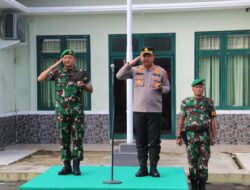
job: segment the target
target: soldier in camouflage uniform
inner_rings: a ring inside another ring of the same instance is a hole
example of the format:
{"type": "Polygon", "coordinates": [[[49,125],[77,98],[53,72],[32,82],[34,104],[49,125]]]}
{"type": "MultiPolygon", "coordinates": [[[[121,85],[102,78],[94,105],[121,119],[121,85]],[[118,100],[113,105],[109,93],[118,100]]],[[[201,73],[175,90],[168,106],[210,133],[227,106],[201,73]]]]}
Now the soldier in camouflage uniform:
{"type": "Polygon", "coordinates": [[[195,79],[192,84],[192,88],[194,95],[193,97],[189,97],[182,100],[180,116],[178,124],[177,139],[177,144],[181,145],[182,141],[181,134],[184,126],[185,126],[187,143],[186,149],[187,151],[189,166],[189,177],[191,184],[192,190],[205,190],[205,185],[208,178],[208,163],[210,156],[210,145],[215,145],[216,129],[216,114],[214,106],[213,100],[209,98],[203,96],[204,88],[204,79],[195,79]]]}
{"type": "Polygon", "coordinates": [[[60,131],[61,145],[61,158],[64,163],[64,166],[61,171],[58,172],[59,175],[67,175],[72,173],[75,175],[81,175],[80,167],[80,161],[83,160],[83,113],[83,105],[82,94],[84,90],[88,92],[92,93],[93,89],[89,78],[84,70],[75,68],[75,64],[76,60],[75,55],[75,51],[67,49],[61,53],[61,59],[40,74],[38,78],[39,81],[55,81],[56,97],[56,107],[55,105],[57,126],[60,131]],[[63,70],[57,67],[63,62],[64,66],[63,70]],[[73,172],[70,162],[73,158],[73,172]],[[72,138],[73,149],[71,152],[71,139],[72,138]]]}

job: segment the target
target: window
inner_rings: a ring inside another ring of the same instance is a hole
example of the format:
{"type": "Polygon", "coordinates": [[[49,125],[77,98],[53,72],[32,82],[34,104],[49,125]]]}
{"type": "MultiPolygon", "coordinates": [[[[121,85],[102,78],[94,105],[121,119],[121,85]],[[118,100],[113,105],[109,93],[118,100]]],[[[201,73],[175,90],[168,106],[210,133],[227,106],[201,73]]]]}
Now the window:
{"type": "Polygon", "coordinates": [[[195,77],[204,78],[206,81],[206,89],[205,94],[214,100],[216,107],[228,109],[249,109],[250,105],[250,30],[245,31],[207,32],[197,32],[195,35],[196,62],[195,77]]]}
{"type": "MultiPolygon", "coordinates": [[[[85,36],[37,36],[37,51],[38,75],[43,71],[56,62],[60,57],[61,52],[65,49],[73,49],[76,53],[77,62],[76,65],[78,68],[82,68],[87,71],[87,72],[90,77],[90,41],[89,36],[83,35],[85,36]]],[[[54,82],[47,82],[43,83],[38,83],[38,110],[50,110],[54,109],[55,105],[55,86],[54,82]]],[[[89,93],[83,93],[84,105],[84,109],[89,110],[91,109],[90,105],[91,101],[89,93]]]]}

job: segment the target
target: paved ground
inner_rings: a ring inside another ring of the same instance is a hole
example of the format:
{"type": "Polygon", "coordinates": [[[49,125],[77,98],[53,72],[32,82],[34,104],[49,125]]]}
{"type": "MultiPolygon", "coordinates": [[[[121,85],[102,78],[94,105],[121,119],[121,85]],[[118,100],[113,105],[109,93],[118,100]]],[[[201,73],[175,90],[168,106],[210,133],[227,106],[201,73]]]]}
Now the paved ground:
{"type": "MultiPolygon", "coordinates": [[[[207,186],[207,190],[250,190],[250,172],[248,168],[250,163],[249,161],[250,145],[217,145],[212,148],[212,155],[209,164],[209,183],[207,186]],[[236,160],[237,155],[240,155],[242,163],[236,160]],[[243,168],[245,164],[246,168],[243,168]]],[[[36,153],[24,159],[18,161],[9,165],[5,165],[0,166],[0,190],[16,190],[23,182],[17,182],[20,181],[26,181],[43,172],[53,165],[61,165],[59,149],[59,145],[15,145],[6,148],[6,150],[19,151],[36,150],[36,153]],[[8,181],[12,181],[11,183],[7,183],[8,181]]],[[[176,146],[174,141],[162,142],[162,147],[161,158],[159,164],[161,166],[183,166],[187,173],[188,167],[186,156],[185,147],[180,147],[176,146]]],[[[85,148],[85,157],[81,165],[110,165],[110,145],[87,145],[85,148]]]]}
{"type": "MultiPolygon", "coordinates": [[[[249,190],[250,188],[250,186],[246,186],[234,184],[207,184],[207,190],[249,190]]],[[[0,190],[17,190],[19,186],[23,184],[25,182],[19,182],[17,183],[0,183],[0,190]]]]}
{"type": "Polygon", "coordinates": [[[17,190],[20,185],[24,183],[25,182],[17,182],[15,183],[0,183],[0,190],[17,190]]]}

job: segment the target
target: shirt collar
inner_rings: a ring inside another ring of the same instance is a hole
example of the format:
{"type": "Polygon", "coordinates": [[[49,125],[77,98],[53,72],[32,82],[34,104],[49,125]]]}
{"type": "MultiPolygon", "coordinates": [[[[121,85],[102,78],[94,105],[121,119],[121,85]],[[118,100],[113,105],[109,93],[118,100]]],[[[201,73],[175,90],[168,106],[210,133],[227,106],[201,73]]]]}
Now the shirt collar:
{"type": "Polygon", "coordinates": [[[143,64],[143,68],[146,70],[144,71],[151,71],[155,68],[155,64],[153,63],[152,67],[150,69],[146,69],[146,68],[143,64]]]}
{"type": "Polygon", "coordinates": [[[75,66],[71,69],[66,69],[64,66],[63,71],[66,72],[70,72],[78,70],[76,68],[76,66],[75,66]]]}

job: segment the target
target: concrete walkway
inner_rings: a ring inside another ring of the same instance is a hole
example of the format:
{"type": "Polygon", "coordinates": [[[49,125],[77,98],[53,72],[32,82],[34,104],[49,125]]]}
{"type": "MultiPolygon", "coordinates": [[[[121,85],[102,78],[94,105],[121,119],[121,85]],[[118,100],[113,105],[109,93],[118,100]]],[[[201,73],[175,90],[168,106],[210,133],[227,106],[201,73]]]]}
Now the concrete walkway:
{"type": "MultiPolygon", "coordinates": [[[[0,163],[5,163],[9,160],[11,160],[11,164],[4,164],[0,165],[0,181],[8,182],[23,181],[29,180],[43,172],[53,165],[62,165],[59,152],[60,146],[56,144],[43,144],[27,145],[17,144],[5,148],[4,150],[0,151],[0,163]],[[18,155],[22,155],[21,160],[17,160],[19,159],[18,155]],[[28,153],[26,159],[24,153],[28,153]],[[12,157],[8,157],[4,157],[5,154],[12,157]],[[37,152],[30,156],[29,155],[34,152],[37,152]],[[13,159],[18,159],[14,162],[13,164],[13,159]],[[16,154],[12,153],[16,152],[16,154]]],[[[214,145],[211,150],[212,154],[209,164],[209,183],[232,183],[237,184],[250,185],[250,145],[214,145]]],[[[162,148],[160,157],[159,166],[182,166],[188,174],[188,165],[184,146],[178,147],[174,140],[166,140],[162,142],[162,148]]],[[[88,144],[83,146],[85,151],[84,160],[80,165],[110,165],[110,145],[92,144],[88,144]]],[[[116,149],[120,147],[117,146],[116,149]]]]}

